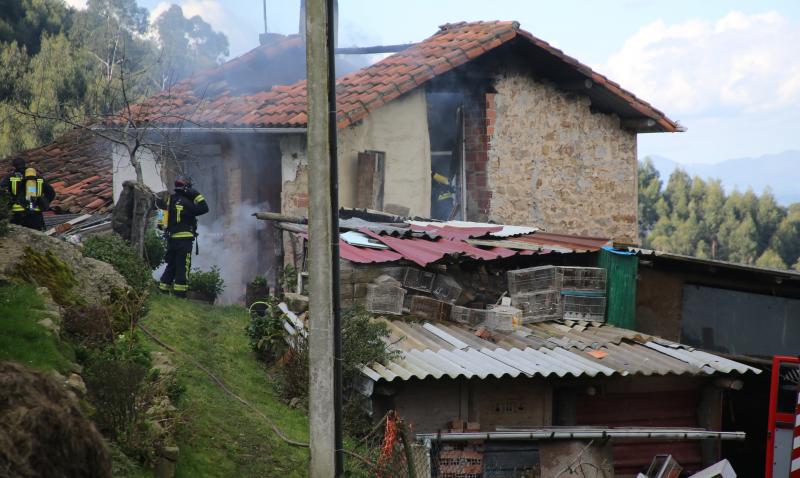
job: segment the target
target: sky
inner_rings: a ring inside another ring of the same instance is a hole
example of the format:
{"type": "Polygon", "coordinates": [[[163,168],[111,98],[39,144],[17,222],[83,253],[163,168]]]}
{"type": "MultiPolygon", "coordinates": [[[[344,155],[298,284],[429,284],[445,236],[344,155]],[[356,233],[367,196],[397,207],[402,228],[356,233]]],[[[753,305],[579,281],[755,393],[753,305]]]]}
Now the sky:
{"type": "MultiPolygon", "coordinates": [[[[790,150],[800,150],[800,0],[672,0],[668,2],[655,0],[339,0],[340,47],[416,42],[433,34],[442,23],[478,20],[518,20],[522,28],[552,44],[628,89],[686,127],[687,132],[674,134],[643,134],[639,136],[639,156],[660,155],[682,163],[712,163],[734,158],[753,157],[790,150]]],[[[258,46],[258,34],[263,31],[262,0],[137,0],[156,15],[175,2],[183,7],[186,16],[198,14],[229,38],[232,58],[258,46]]],[[[296,33],[300,0],[267,0],[269,32],[296,33]]],[[[82,6],[86,0],[66,0],[74,6],[82,6]]]]}

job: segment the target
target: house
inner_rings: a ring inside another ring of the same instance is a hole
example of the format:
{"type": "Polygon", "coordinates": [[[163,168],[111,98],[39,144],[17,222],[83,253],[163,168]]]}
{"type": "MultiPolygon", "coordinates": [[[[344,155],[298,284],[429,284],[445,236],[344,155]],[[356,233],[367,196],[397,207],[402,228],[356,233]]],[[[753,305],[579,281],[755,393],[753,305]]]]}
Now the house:
{"type": "MultiPolygon", "coordinates": [[[[368,67],[343,75],[337,80],[339,141],[339,199],[341,206],[407,211],[410,216],[430,217],[435,199],[431,189],[432,171],[448,177],[455,195],[454,208],[438,218],[534,225],[544,230],[609,237],[620,243],[637,242],[636,143],[637,133],[681,131],[681,127],[658,110],[605,77],[520,28],[519,23],[494,21],[445,24],[434,35],[368,67]]],[[[141,151],[145,180],[153,190],[162,190],[178,171],[193,176],[212,208],[200,223],[213,231],[212,243],[236,254],[236,286],[276,268],[281,246],[270,227],[260,231],[245,223],[243,211],[270,211],[299,216],[307,214],[306,95],[302,76],[303,48],[300,36],[271,36],[258,48],[223,65],[179,83],[134,107],[134,116],[140,125],[157,123],[159,132],[171,134],[169,151],[141,151]]],[[[114,191],[117,196],[123,181],[134,177],[122,147],[107,144],[98,146],[112,158],[114,191]]],[[[112,134],[118,123],[106,124],[112,134]]]]}
{"type": "MultiPolygon", "coordinates": [[[[622,295],[615,291],[637,287],[637,274],[626,265],[639,261],[634,254],[608,259],[610,239],[543,232],[530,227],[452,221],[440,223],[344,211],[341,226],[341,305],[357,305],[376,312],[389,331],[388,344],[398,354],[386,363],[367,364],[361,389],[376,418],[393,409],[409,423],[418,440],[427,443],[434,468],[456,457],[483,463],[477,473],[497,472],[542,467],[542,477],[548,462],[576,441],[597,451],[597,462],[613,463],[616,476],[634,476],[645,469],[656,453],[671,453],[687,471],[698,470],[719,460],[720,454],[740,444],[747,435],[729,424],[727,407],[763,375],[756,367],[667,339],[619,326],[637,306],[636,294],[622,295]],[[522,315],[522,322],[502,327],[491,318],[490,307],[511,289],[511,272],[534,266],[546,272],[553,265],[580,272],[584,278],[597,273],[596,265],[607,265],[599,291],[581,290],[583,298],[596,298],[600,308],[575,312],[564,302],[554,315],[522,315]],[[402,282],[403,292],[389,284],[402,282]],[[399,292],[394,303],[390,291],[399,292]]],[[[303,243],[306,237],[305,225],[278,223],[278,227],[292,232],[303,243]]],[[[304,258],[302,245],[295,261],[302,277],[304,258]]]]}

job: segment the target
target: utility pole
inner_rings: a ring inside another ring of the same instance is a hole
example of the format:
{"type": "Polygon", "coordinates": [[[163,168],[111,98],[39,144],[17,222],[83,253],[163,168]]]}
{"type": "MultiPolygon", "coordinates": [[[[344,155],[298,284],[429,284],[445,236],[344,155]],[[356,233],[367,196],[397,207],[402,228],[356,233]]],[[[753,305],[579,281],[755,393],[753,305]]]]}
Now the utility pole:
{"type": "Polygon", "coordinates": [[[338,271],[338,190],[336,136],[335,71],[333,56],[335,39],[333,0],[304,0],[307,77],[307,153],[309,161],[309,265],[311,294],[309,300],[310,325],[309,330],[309,380],[310,478],[330,478],[342,475],[341,386],[341,327],[339,314],[338,271]]]}

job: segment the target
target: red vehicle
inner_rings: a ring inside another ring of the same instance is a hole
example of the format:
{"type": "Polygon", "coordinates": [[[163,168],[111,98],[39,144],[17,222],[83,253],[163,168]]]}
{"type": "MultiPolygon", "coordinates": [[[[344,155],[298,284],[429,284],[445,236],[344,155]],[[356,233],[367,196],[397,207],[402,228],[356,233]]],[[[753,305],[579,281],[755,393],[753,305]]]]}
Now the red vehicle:
{"type": "Polygon", "coordinates": [[[772,373],[771,371],[768,435],[765,478],[795,478],[800,477],[800,437],[800,419],[797,414],[800,409],[798,394],[798,384],[800,384],[800,357],[784,356],[773,356],[772,373]]]}

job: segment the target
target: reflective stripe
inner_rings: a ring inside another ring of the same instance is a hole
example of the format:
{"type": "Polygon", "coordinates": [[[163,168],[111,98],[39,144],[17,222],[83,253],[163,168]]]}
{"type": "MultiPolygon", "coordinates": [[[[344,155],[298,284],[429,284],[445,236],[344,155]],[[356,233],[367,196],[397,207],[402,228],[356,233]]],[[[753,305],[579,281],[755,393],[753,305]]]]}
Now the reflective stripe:
{"type": "Polygon", "coordinates": [[[176,224],[181,222],[181,211],[183,210],[183,206],[179,204],[176,204],[175,207],[176,212],[176,216],[175,220],[176,224]]]}
{"type": "Polygon", "coordinates": [[[159,282],[159,288],[164,291],[168,291],[171,290],[171,286],[172,285],[161,282],[160,284],[159,282]]]}
{"type": "Polygon", "coordinates": [[[454,197],[453,193],[451,192],[446,192],[439,195],[438,198],[439,201],[450,199],[454,197]]]}
{"type": "Polygon", "coordinates": [[[26,209],[23,207],[17,204],[13,204],[11,209],[13,213],[14,212],[24,212],[26,209]]]}
{"type": "Polygon", "coordinates": [[[18,177],[11,177],[10,180],[11,192],[12,196],[16,196],[18,187],[17,188],[18,183],[22,180],[18,177]]]}
{"type": "Polygon", "coordinates": [[[37,190],[37,197],[43,196],[42,195],[43,186],[44,180],[40,178],[36,180],[37,190]]]}
{"type": "Polygon", "coordinates": [[[188,285],[182,284],[175,284],[174,286],[174,290],[177,291],[187,291],[188,289],[188,285]]]}
{"type": "Polygon", "coordinates": [[[171,238],[194,238],[194,234],[191,232],[179,232],[170,235],[171,238]]]}
{"type": "Polygon", "coordinates": [[[194,202],[196,204],[202,201],[205,201],[205,198],[201,195],[199,194],[195,197],[194,202]]]}

